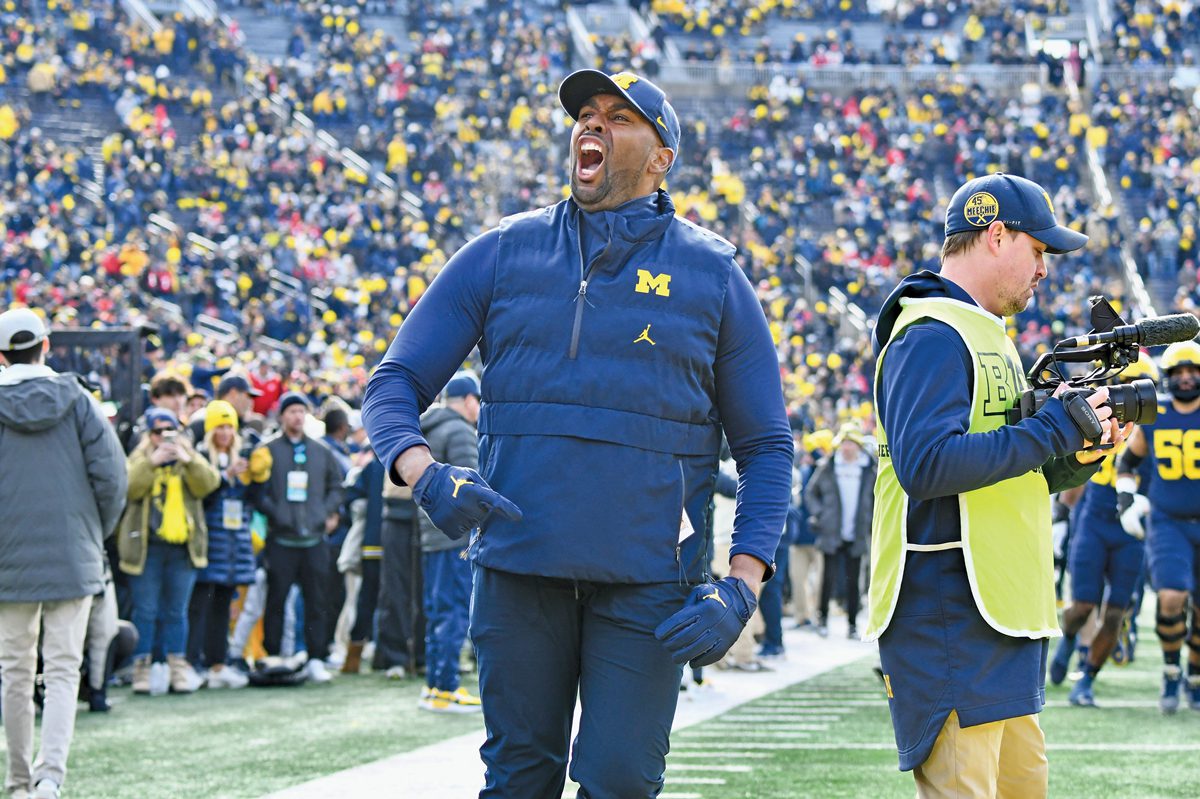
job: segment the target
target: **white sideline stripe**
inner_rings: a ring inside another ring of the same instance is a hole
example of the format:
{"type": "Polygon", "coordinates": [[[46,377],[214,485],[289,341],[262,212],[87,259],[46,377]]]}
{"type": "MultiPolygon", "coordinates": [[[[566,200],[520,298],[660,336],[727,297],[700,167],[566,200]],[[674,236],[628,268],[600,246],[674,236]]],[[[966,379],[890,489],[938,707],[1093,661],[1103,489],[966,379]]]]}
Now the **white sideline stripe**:
{"type": "Polygon", "coordinates": [[[1047,743],[1047,749],[1057,751],[1114,751],[1118,752],[1135,751],[1158,752],[1162,751],[1179,752],[1200,752],[1200,743],[1186,744],[1140,743],[1085,743],[1063,744],[1047,743]]]}
{"type": "MultiPolygon", "coordinates": [[[[752,767],[745,765],[695,764],[697,763],[667,763],[667,771],[705,771],[739,773],[747,773],[752,771],[752,767]]],[[[676,781],[672,777],[672,782],[676,781]]]]}
{"type": "MultiPolygon", "coordinates": [[[[659,799],[703,799],[704,794],[698,793],[668,793],[659,793],[659,799]]],[[[563,799],[575,799],[578,786],[573,788],[569,786],[563,793],[563,799]]]]}
{"type": "MultiPolygon", "coordinates": [[[[756,733],[747,730],[744,734],[737,736],[739,746],[754,741],[745,739],[782,739],[811,738],[815,731],[789,731],[756,733]]],[[[715,732],[690,733],[688,737],[678,739],[682,742],[701,740],[707,745],[712,745],[712,739],[721,740],[730,740],[730,735],[722,731],[713,731],[715,732]]]]}
{"type": "MultiPolygon", "coordinates": [[[[788,696],[822,698],[825,704],[841,704],[859,692],[819,690],[791,691],[792,687],[838,667],[860,661],[863,674],[869,674],[876,645],[845,639],[847,625],[844,616],[831,619],[830,638],[818,644],[812,635],[800,630],[784,630],[784,639],[790,658],[773,665],[774,671],[758,673],[713,672],[711,682],[703,690],[681,693],[673,725],[676,739],[685,730],[778,691],[789,690],[788,696]]],[[[318,778],[271,794],[271,799],[328,799],[333,796],[394,796],[398,783],[404,785],[404,795],[429,799],[457,799],[476,795],[483,784],[483,768],[478,751],[486,736],[481,720],[478,730],[318,778]]],[[[674,791],[674,778],[667,780],[666,789],[674,792],[660,794],[660,799],[701,799],[700,794],[686,790],[674,791]]],[[[696,739],[694,748],[710,751],[729,742],[738,747],[731,734],[722,733],[723,741],[696,739]]],[[[862,696],[881,696],[879,691],[862,696]]]]}
{"type": "MultiPolygon", "coordinates": [[[[751,750],[814,750],[836,749],[895,750],[895,743],[825,743],[797,741],[790,742],[750,741],[743,741],[738,743],[737,748],[751,750]]],[[[732,748],[728,754],[731,757],[740,753],[732,748]]],[[[680,742],[679,747],[688,747],[687,742],[680,742]]],[[[698,745],[705,742],[697,742],[698,745]]]]}
{"type": "MultiPolygon", "coordinates": [[[[677,751],[673,750],[668,754],[668,769],[672,766],[670,760],[676,758],[690,758],[721,759],[729,757],[733,750],[712,751],[700,750],[677,751]]],[[[738,757],[748,759],[773,757],[770,754],[758,752],[737,752],[738,757]]]]}
{"type": "Polygon", "coordinates": [[[679,777],[673,776],[669,779],[672,785],[725,785],[727,780],[717,777],[679,777]]]}
{"type": "MultiPolygon", "coordinates": [[[[703,725],[702,731],[706,733],[719,733],[726,736],[730,736],[731,740],[744,734],[770,734],[774,732],[792,730],[819,731],[829,729],[830,724],[812,724],[802,723],[802,720],[790,720],[782,719],[770,724],[748,729],[744,724],[728,725],[723,725],[712,723],[703,725]]],[[[681,738],[693,733],[689,731],[681,734],[681,738]]]]}
{"type": "MultiPolygon", "coordinates": [[[[1067,752],[1126,752],[1130,751],[1159,752],[1200,752],[1200,743],[1187,744],[1141,743],[1050,743],[1047,744],[1047,750],[1067,752]]],[[[738,744],[738,748],[767,750],[895,750],[895,743],[841,743],[819,742],[767,742],[745,741],[738,744]]],[[[725,756],[749,756],[749,754],[731,750],[725,756]]],[[[687,747],[687,742],[681,742],[680,747],[687,747]]]]}
{"type": "Polygon", "coordinates": [[[787,691],[784,695],[790,697],[806,697],[821,698],[833,700],[838,700],[856,697],[871,697],[878,696],[880,690],[850,690],[833,692],[822,690],[813,690],[809,689],[805,690],[798,689],[787,691]]]}
{"type": "Polygon", "coordinates": [[[886,699],[879,700],[850,700],[838,703],[824,702],[820,703],[798,702],[791,702],[783,700],[772,700],[757,702],[749,707],[754,710],[767,709],[801,709],[818,710],[826,712],[860,707],[884,707],[888,705],[886,699]]]}
{"type": "Polygon", "coordinates": [[[770,725],[794,720],[813,721],[838,721],[843,718],[843,714],[816,715],[806,711],[791,711],[775,715],[736,715],[722,716],[719,721],[710,724],[734,726],[745,723],[770,725]]]}
{"type": "MultiPolygon", "coordinates": [[[[1097,704],[1098,708],[1158,708],[1158,700],[1106,700],[1101,699],[1097,704]]],[[[1063,700],[1052,700],[1045,703],[1049,707],[1071,707],[1070,702],[1063,700]]]]}

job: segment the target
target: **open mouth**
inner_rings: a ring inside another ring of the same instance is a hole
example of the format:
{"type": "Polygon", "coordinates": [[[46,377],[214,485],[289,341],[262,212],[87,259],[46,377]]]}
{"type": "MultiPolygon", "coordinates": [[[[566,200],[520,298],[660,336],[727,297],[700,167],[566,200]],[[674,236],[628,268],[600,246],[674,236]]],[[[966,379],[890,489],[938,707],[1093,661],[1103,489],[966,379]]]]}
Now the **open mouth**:
{"type": "Polygon", "coordinates": [[[604,154],[600,145],[596,141],[586,140],[579,143],[579,152],[577,160],[577,177],[583,181],[588,181],[594,178],[599,171],[604,161],[604,154]]]}

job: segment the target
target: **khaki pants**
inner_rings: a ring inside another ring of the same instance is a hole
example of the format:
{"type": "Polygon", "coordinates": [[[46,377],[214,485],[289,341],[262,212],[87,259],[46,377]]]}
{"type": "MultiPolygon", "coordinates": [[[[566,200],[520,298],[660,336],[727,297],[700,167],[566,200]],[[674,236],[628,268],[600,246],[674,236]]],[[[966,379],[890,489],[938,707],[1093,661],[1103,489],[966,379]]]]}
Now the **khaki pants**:
{"type": "Polygon", "coordinates": [[[5,786],[10,793],[29,791],[41,780],[50,779],[60,786],[64,783],[69,749],[73,735],[85,634],[93,598],[89,596],[77,599],[42,603],[0,603],[0,678],[3,682],[3,718],[8,752],[5,786]],[[37,761],[32,763],[35,711],[33,699],[39,629],[43,630],[42,649],[45,698],[42,719],[42,739],[37,761]]]}
{"type": "Polygon", "coordinates": [[[957,713],[952,711],[944,725],[927,760],[914,770],[918,799],[1045,799],[1048,789],[1048,766],[1045,750],[1045,738],[1035,714],[964,728],[960,727],[957,713]]]}
{"type": "Polygon", "coordinates": [[[792,588],[792,602],[794,618],[798,625],[808,621],[816,622],[816,593],[821,583],[823,558],[815,545],[793,545],[790,551],[789,572],[792,588]]]}

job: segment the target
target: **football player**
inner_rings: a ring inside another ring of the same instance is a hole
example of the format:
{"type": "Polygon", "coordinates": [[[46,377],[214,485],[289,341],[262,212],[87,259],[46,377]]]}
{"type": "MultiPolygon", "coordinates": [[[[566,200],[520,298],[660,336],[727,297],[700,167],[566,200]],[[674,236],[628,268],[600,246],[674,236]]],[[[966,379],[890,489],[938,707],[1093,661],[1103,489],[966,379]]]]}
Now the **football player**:
{"type": "Polygon", "coordinates": [[[1200,710],[1200,620],[1193,600],[1190,630],[1187,625],[1187,600],[1197,592],[1200,566],[1200,343],[1182,342],[1169,346],[1160,360],[1170,400],[1160,404],[1155,422],[1137,427],[1119,461],[1117,486],[1119,510],[1123,523],[1150,508],[1150,534],[1146,543],[1152,584],[1158,595],[1156,626],[1165,662],[1159,708],[1168,715],[1178,710],[1181,681],[1181,650],[1185,637],[1189,647],[1188,670],[1188,702],[1191,709],[1200,710]],[[1145,496],[1138,494],[1133,475],[1142,460],[1149,457],[1153,465],[1145,496]]]}

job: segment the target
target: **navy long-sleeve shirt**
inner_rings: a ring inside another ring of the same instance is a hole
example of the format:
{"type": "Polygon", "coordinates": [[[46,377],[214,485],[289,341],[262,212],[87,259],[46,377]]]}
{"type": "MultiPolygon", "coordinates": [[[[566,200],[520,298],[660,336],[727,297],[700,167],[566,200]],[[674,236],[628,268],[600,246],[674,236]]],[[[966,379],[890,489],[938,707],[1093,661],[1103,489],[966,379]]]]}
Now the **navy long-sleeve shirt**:
{"type": "MultiPolygon", "coordinates": [[[[739,268],[731,269],[721,317],[714,368],[716,407],[739,472],[732,555],[748,553],[770,565],[785,524],[791,476],[792,443],[783,403],[777,358],[762,309],[749,281],[739,268]]],[[[471,241],[453,256],[409,315],[368,385],[362,415],[376,451],[390,470],[399,454],[412,447],[425,444],[417,419],[478,342],[485,365],[488,359],[488,341],[481,341],[491,302],[498,255],[499,232],[493,229],[471,241]]],[[[612,243],[604,213],[579,213],[585,261],[589,263],[612,243]]],[[[608,214],[643,215],[654,209],[654,197],[636,199],[608,214]]]]}

